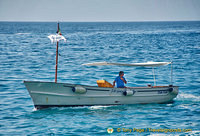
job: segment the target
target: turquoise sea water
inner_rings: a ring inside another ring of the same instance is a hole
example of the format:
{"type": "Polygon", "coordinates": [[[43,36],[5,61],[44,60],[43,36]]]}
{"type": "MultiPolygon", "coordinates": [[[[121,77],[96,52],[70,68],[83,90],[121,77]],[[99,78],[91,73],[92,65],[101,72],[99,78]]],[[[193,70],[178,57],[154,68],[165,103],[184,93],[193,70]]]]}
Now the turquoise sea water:
{"type": "MultiPolygon", "coordinates": [[[[67,38],[67,43],[60,43],[59,48],[60,54],[59,59],[58,82],[81,84],[92,85],[96,85],[96,80],[101,79],[105,79],[110,82],[114,80],[120,70],[125,71],[125,76],[128,82],[127,86],[145,86],[153,83],[152,69],[148,68],[140,68],[109,66],[91,67],[80,65],[84,63],[106,61],[111,62],[134,63],[152,61],[173,61],[173,84],[180,86],[180,90],[179,94],[173,103],[165,104],[130,105],[112,106],[100,106],[57,108],[51,108],[40,110],[35,110],[31,99],[23,83],[24,80],[33,81],[54,81],[54,77],[56,44],[51,44],[47,36],[56,32],[57,28],[57,23],[5,22],[0,22],[0,124],[0,135],[93,135],[178,135],[200,135],[200,35],[200,22],[141,22],[133,23],[129,22],[107,23],[60,23],[61,31],[63,35],[67,38]],[[179,132],[152,132],[155,130],[163,130],[168,131],[174,131],[180,128],[179,132]],[[111,134],[107,133],[107,128],[113,128],[114,132],[111,134]]],[[[170,84],[170,66],[163,66],[155,69],[157,85],[166,85],[170,84]]]]}

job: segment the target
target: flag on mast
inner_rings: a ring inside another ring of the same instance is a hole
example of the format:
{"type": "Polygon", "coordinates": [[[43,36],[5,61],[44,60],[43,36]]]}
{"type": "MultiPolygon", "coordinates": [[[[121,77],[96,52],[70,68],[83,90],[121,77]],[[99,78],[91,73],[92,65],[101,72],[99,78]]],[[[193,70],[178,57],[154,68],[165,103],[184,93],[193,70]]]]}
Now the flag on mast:
{"type": "Polygon", "coordinates": [[[63,35],[62,37],[61,31],[59,26],[59,22],[58,25],[58,29],[56,33],[58,34],[54,35],[56,34],[52,35],[54,34],[48,36],[48,37],[51,41],[51,43],[58,42],[62,40],[64,40],[65,43],[66,41],[66,39],[63,35]]]}
{"type": "Polygon", "coordinates": [[[59,35],[62,35],[61,32],[59,25],[59,22],[58,24],[58,29],[56,33],[59,35]]]}

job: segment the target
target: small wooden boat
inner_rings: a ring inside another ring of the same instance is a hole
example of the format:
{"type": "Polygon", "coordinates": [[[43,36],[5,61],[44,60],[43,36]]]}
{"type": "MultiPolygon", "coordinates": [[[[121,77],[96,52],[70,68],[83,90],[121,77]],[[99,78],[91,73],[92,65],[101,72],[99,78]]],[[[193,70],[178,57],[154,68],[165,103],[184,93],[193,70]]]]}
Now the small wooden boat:
{"type": "MultiPolygon", "coordinates": [[[[56,63],[55,82],[30,81],[23,81],[33,101],[34,105],[37,109],[51,107],[58,107],[63,106],[61,107],[72,106],[81,106],[104,105],[113,105],[132,104],[136,104],[159,103],[165,103],[172,102],[173,100],[178,94],[179,87],[171,85],[163,86],[156,86],[155,79],[155,75],[154,78],[154,86],[136,87],[118,88],[114,88],[111,84],[104,80],[97,81],[98,86],[94,86],[82,85],[66,83],[57,83],[58,46],[59,41],[66,39],[59,33],[57,35],[53,35],[49,36],[50,39],[57,42],[56,63]]],[[[120,66],[139,67],[151,67],[154,69],[154,67],[162,66],[166,65],[171,64],[171,69],[172,67],[172,62],[154,62],[140,63],[128,64],[118,63],[98,62],[93,63],[83,64],[84,65],[91,66],[114,65],[120,66]]],[[[171,70],[171,84],[172,82],[172,69],[171,70]]],[[[58,33],[60,31],[58,23],[58,33]]]]}

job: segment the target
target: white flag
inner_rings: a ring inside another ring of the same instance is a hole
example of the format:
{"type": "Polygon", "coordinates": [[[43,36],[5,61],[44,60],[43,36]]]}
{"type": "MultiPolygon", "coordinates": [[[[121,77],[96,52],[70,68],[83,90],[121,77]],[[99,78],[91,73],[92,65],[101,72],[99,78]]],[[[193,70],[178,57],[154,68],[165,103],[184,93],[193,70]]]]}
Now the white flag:
{"type": "Polygon", "coordinates": [[[51,41],[52,43],[62,41],[60,40],[64,40],[64,42],[66,42],[66,38],[64,36],[57,34],[55,35],[49,35],[48,37],[51,41]]]}

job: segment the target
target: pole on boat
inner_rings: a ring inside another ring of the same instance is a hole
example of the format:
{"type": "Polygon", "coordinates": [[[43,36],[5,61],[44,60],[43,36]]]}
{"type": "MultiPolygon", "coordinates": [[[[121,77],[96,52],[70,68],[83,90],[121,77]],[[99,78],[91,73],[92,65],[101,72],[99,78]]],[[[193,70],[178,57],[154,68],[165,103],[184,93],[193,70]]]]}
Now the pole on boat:
{"type": "Polygon", "coordinates": [[[156,86],[156,82],[155,75],[154,67],[152,67],[153,74],[154,82],[154,86],[156,86]]]}
{"type": "Polygon", "coordinates": [[[171,85],[173,85],[173,63],[172,65],[173,62],[171,60],[171,85]]]}
{"type": "Polygon", "coordinates": [[[59,56],[58,49],[59,42],[60,40],[64,40],[64,42],[66,42],[66,38],[63,36],[62,35],[59,27],[59,23],[58,21],[57,28],[57,33],[56,31],[57,34],[56,35],[54,34],[49,35],[48,37],[51,41],[52,43],[56,42],[57,43],[56,52],[56,58],[55,73],[55,83],[57,83],[57,77],[58,63],[58,54],[59,56]]]}
{"type": "Polygon", "coordinates": [[[55,83],[57,83],[57,75],[58,63],[58,40],[57,42],[56,55],[56,59],[55,72],[55,83]]]}
{"type": "MultiPolygon", "coordinates": [[[[55,83],[57,83],[57,76],[58,62],[58,46],[59,42],[57,41],[56,54],[56,59],[55,72],[55,83]]],[[[57,28],[57,34],[58,34],[60,29],[59,28],[59,23],[58,21],[57,28]]]]}

